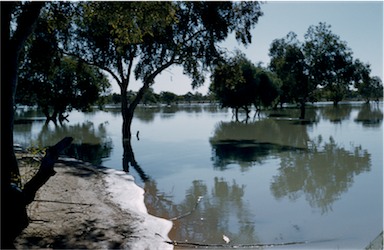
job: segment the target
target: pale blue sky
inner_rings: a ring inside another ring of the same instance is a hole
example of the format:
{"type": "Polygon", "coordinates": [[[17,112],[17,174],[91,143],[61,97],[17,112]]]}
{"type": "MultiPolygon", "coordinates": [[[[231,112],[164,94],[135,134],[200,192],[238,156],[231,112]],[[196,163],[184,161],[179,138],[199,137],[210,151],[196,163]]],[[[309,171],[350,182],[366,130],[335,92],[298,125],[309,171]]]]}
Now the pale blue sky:
{"type": "MultiPolygon", "coordinates": [[[[354,54],[354,58],[359,58],[362,62],[371,63],[372,75],[378,76],[383,80],[383,1],[370,2],[366,1],[322,1],[318,2],[312,1],[305,2],[301,1],[273,1],[264,3],[261,7],[264,14],[259,20],[258,24],[252,31],[252,44],[245,48],[231,37],[222,45],[232,52],[236,47],[243,51],[250,60],[255,63],[263,62],[266,67],[269,62],[268,52],[271,43],[275,39],[284,37],[288,32],[292,31],[297,34],[300,41],[304,40],[304,35],[310,25],[316,25],[320,22],[325,22],[330,25],[333,33],[339,35],[342,40],[346,41],[348,45],[352,50],[354,54]]],[[[196,92],[190,87],[191,80],[187,77],[182,75],[182,70],[178,67],[173,67],[158,76],[155,81],[154,89],[156,93],[163,91],[169,91],[179,94],[184,94],[189,91],[196,92]]],[[[209,77],[204,86],[197,89],[197,91],[206,94],[209,86],[209,77]]],[[[136,83],[132,83],[130,89],[137,90],[140,84],[136,83]]],[[[114,92],[119,92],[118,87],[114,85],[114,92]]]]}

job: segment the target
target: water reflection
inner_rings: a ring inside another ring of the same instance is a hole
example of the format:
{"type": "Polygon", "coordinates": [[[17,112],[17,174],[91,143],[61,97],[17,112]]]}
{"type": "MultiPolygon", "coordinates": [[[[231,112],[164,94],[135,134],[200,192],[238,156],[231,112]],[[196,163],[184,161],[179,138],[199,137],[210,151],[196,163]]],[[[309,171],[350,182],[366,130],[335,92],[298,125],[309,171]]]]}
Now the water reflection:
{"type": "Polygon", "coordinates": [[[350,105],[339,105],[337,106],[326,106],[320,109],[320,113],[322,116],[324,118],[332,122],[333,123],[340,123],[345,120],[348,120],[350,116],[352,110],[352,106],[350,105]]]}
{"type": "Polygon", "coordinates": [[[320,208],[322,213],[324,213],[332,209],[332,203],[338,199],[342,193],[347,191],[349,187],[353,184],[354,176],[370,170],[370,154],[359,146],[348,150],[337,145],[331,136],[330,141],[323,144],[320,135],[318,140],[310,145],[309,149],[298,154],[297,153],[288,151],[281,154],[281,161],[278,175],[274,176],[270,188],[273,195],[278,199],[286,197],[293,201],[304,195],[310,206],[320,208]]]}
{"type": "Polygon", "coordinates": [[[308,147],[309,138],[305,126],[301,125],[294,125],[292,121],[287,120],[263,119],[253,123],[223,122],[219,123],[214,132],[214,136],[209,139],[212,147],[212,159],[214,167],[224,170],[226,166],[232,163],[238,163],[241,167],[243,171],[256,164],[261,164],[267,158],[271,156],[275,156],[277,152],[302,150],[308,147]]]}
{"type": "MultiPolygon", "coordinates": [[[[29,136],[30,140],[25,142],[29,144],[25,146],[35,145],[33,146],[45,147],[59,141],[66,136],[70,136],[74,138],[74,141],[69,148],[66,149],[65,154],[72,157],[91,163],[97,166],[102,164],[104,158],[109,157],[113,148],[112,138],[108,138],[105,124],[101,123],[96,127],[92,122],[88,121],[87,122],[70,125],[65,124],[61,125],[47,124],[42,124],[40,132],[37,133],[37,137],[33,139],[29,136]]],[[[24,124],[22,125],[18,125],[17,131],[15,134],[15,139],[16,141],[25,134],[28,129],[30,134],[32,129],[32,124],[24,124]]]]}
{"type": "MultiPolygon", "coordinates": [[[[74,116],[81,124],[43,127],[43,123],[16,124],[16,137],[26,140],[33,135],[32,144],[50,145],[64,136],[70,135],[78,139],[77,144],[104,145],[105,148],[93,149],[87,161],[99,163],[100,159],[108,155],[105,165],[129,172],[135,176],[138,184],[144,186],[146,206],[151,214],[167,218],[173,218],[193,212],[174,221],[174,226],[169,237],[174,240],[205,243],[223,243],[222,234],[228,236],[233,244],[248,244],[319,239],[319,229],[330,239],[340,231],[344,238],[359,236],[355,242],[364,243],[372,237],[363,231],[369,227],[374,232],[382,220],[382,191],[375,190],[382,174],[381,142],[375,139],[383,136],[380,128],[383,119],[382,106],[342,105],[337,109],[331,105],[310,106],[307,111],[309,123],[301,124],[291,117],[299,117],[299,110],[291,108],[269,111],[263,114],[252,123],[221,122],[231,120],[231,114],[220,109],[216,105],[195,107],[186,105],[182,107],[139,107],[135,115],[135,129],[140,131],[140,141],[133,139],[132,144],[121,142],[121,114],[119,109],[110,109],[106,112],[74,116]],[[200,131],[191,135],[191,127],[200,131]],[[369,207],[370,213],[358,208],[369,207]],[[197,206],[198,197],[203,197],[197,206]],[[350,137],[350,131],[357,132],[350,137]]],[[[84,149],[79,146],[75,151],[79,156],[84,149]]],[[[353,246],[354,241],[345,248],[353,246]]]]}
{"type": "MultiPolygon", "coordinates": [[[[157,105],[153,106],[147,105],[140,105],[136,108],[134,118],[139,120],[145,123],[150,123],[154,121],[156,116],[160,116],[161,119],[166,119],[174,117],[178,112],[195,113],[207,112],[208,113],[222,113],[224,109],[221,109],[219,105],[211,104],[185,104],[183,105],[157,105]]],[[[110,106],[104,108],[104,112],[105,111],[111,114],[115,117],[121,116],[121,111],[119,106],[110,106]]]]}
{"type": "Polygon", "coordinates": [[[223,243],[223,234],[227,236],[233,244],[246,243],[250,244],[259,243],[260,241],[256,233],[253,215],[244,201],[245,186],[237,184],[236,180],[228,181],[222,178],[215,177],[213,180],[213,186],[210,190],[204,182],[197,180],[193,181],[190,186],[186,191],[185,199],[180,204],[174,204],[171,200],[171,198],[164,195],[153,195],[159,193],[154,181],[147,183],[145,187],[146,191],[146,204],[148,204],[149,212],[167,218],[173,218],[182,215],[187,215],[173,221],[174,225],[172,230],[169,235],[174,240],[204,243],[223,243]],[[196,202],[201,199],[195,211],[196,202]]]}
{"type": "Polygon", "coordinates": [[[381,124],[383,120],[383,114],[380,108],[379,104],[375,103],[376,104],[371,104],[367,103],[369,104],[364,104],[359,111],[359,112],[356,119],[355,118],[355,122],[362,123],[363,126],[368,127],[379,127],[381,124]]]}
{"type": "MultiPolygon", "coordinates": [[[[261,164],[267,159],[271,157],[280,159],[279,174],[273,178],[270,189],[273,195],[278,199],[286,196],[293,201],[304,195],[309,204],[313,207],[321,208],[322,213],[327,212],[331,207],[332,203],[340,197],[341,193],[346,192],[353,182],[354,176],[370,170],[370,154],[359,146],[353,147],[349,150],[336,144],[332,137],[327,142],[323,142],[322,137],[310,139],[307,132],[307,126],[296,124],[292,121],[286,120],[265,119],[253,123],[247,124],[235,122],[221,123],[217,126],[214,135],[210,140],[212,148],[212,156],[213,166],[222,170],[226,170],[230,164],[238,164],[243,172],[257,164],[261,164]]],[[[349,112],[334,111],[343,117],[349,112]]]]}
{"type": "Polygon", "coordinates": [[[142,181],[145,182],[149,180],[149,178],[142,168],[140,166],[136,160],[135,157],[130,140],[123,140],[123,147],[124,151],[123,156],[123,170],[128,173],[130,172],[130,167],[133,167],[139,175],[142,181]]]}

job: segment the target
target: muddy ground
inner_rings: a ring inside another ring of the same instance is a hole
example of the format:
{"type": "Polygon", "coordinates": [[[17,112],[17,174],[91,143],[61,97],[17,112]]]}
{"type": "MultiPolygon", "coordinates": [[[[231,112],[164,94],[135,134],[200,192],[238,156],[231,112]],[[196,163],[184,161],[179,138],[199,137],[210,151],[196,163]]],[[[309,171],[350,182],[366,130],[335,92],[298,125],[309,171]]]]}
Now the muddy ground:
{"type": "MultiPolygon", "coordinates": [[[[71,162],[63,160],[55,165],[56,174],[39,190],[35,199],[28,207],[27,211],[30,219],[30,224],[14,242],[17,249],[45,248],[76,249],[117,249],[121,248],[128,249],[132,248],[130,243],[137,241],[139,236],[135,234],[135,222],[140,219],[135,215],[124,210],[110,200],[110,195],[106,188],[102,172],[85,163],[75,161],[71,162]]],[[[19,155],[20,171],[24,181],[36,171],[38,165],[30,163],[34,160],[19,155]]]]}

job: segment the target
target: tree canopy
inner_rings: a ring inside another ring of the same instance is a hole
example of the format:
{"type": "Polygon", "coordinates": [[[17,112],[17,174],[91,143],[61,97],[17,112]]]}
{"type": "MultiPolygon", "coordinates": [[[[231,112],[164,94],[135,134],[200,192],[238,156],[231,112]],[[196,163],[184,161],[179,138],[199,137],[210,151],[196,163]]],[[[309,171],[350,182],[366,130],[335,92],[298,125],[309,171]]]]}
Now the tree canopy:
{"type": "Polygon", "coordinates": [[[105,75],[97,67],[88,65],[80,61],[73,57],[65,56],[57,49],[59,41],[50,29],[46,18],[42,17],[38,22],[37,27],[33,35],[29,40],[28,46],[25,47],[24,56],[20,67],[19,84],[16,99],[17,103],[32,105],[36,105],[41,108],[48,121],[57,121],[62,122],[65,118],[64,114],[74,109],[83,110],[88,110],[92,104],[95,104],[101,94],[107,90],[110,85],[105,75]]]}
{"type": "Polygon", "coordinates": [[[272,73],[260,68],[258,68],[241,53],[237,53],[234,57],[220,63],[218,65],[215,69],[212,75],[210,89],[216,96],[223,107],[229,107],[235,109],[236,115],[236,120],[238,120],[238,111],[241,107],[245,110],[248,117],[249,110],[249,106],[254,105],[257,107],[261,106],[270,106],[279,95],[279,80],[272,73]]]}
{"type": "Polygon", "coordinates": [[[362,96],[368,96],[362,89],[371,82],[371,86],[375,85],[369,76],[370,70],[368,65],[365,65],[358,60],[353,61],[353,55],[352,50],[348,47],[346,42],[340,39],[338,35],[332,33],[330,25],[321,22],[316,26],[312,25],[308,29],[304,37],[304,42],[300,42],[294,32],[290,32],[285,38],[277,39],[273,41],[270,47],[269,54],[271,58],[270,69],[277,74],[282,81],[282,86],[280,100],[282,102],[289,102],[300,103],[302,111],[301,118],[304,118],[305,111],[304,106],[306,101],[314,101],[317,88],[321,88],[323,92],[328,93],[328,98],[333,101],[335,105],[343,99],[353,86],[359,90],[362,96]]]}
{"type": "Polygon", "coordinates": [[[194,88],[204,83],[204,73],[222,57],[224,53],[217,45],[233,32],[238,40],[244,44],[251,43],[250,29],[255,25],[262,14],[259,3],[255,2],[99,2],[78,2],[76,6],[73,25],[69,26],[71,35],[69,40],[63,44],[63,50],[68,54],[75,55],[89,64],[97,66],[110,73],[120,87],[122,99],[123,131],[123,138],[130,138],[130,126],[135,108],[147,90],[154,82],[155,77],[164,70],[173,65],[179,65],[184,68],[184,73],[190,76],[194,88]],[[142,86],[133,101],[128,104],[127,96],[129,83],[133,72],[136,78],[142,80],[142,86]]]}
{"type": "Polygon", "coordinates": [[[305,42],[302,49],[305,55],[305,59],[308,66],[310,80],[316,84],[326,88],[331,91],[332,95],[330,98],[336,104],[341,101],[352,84],[353,78],[353,61],[352,50],[348,47],[346,42],[341,40],[339,36],[331,32],[331,26],[321,22],[316,26],[310,26],[305,36],[305,42]]]}

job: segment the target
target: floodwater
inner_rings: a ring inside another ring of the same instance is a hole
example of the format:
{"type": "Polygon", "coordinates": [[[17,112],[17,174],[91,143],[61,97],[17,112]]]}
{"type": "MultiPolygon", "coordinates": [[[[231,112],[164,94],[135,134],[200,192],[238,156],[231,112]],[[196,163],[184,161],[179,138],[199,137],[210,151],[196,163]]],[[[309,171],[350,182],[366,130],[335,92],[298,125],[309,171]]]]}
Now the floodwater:
{"type": "Polygon", "coordinates": [[[130,147],[123,146],[121,135],[121,116],[118,109],[107,109],[90,113],[72,112],[69,117],[70,121],[63,126],[45,125],[37,111],[18,110],[17,118],[31,118],[35,121],[15,125],[15,142],[23,145],[45,146],[54,144],[65,136],[74,136],[74,145],[67,153],[95,164],[117,169],[124,169],[134,176],[137,184],[146,190],[145,201],[149,212],[155,216],[172,219],[174,224],[169,236],[173,240],[186,243],[213,244],[250,247],[259,244],[276,244],[276,248],[293,249],[301,248],[306,249],[363,249],[383,230],[383,103],[366,105],[362,103],[343,103],[336,107],[328,103],[318,103],[307,108],[307,122],[302,122],[296,119],[299,115],[299,110],[291,108],[265,112],[244,122],[233,122],[232,111],[213,105],[188,105],[176,107],[138,107],[132,127],[133,138],[130,147]],[[130,163],[123,163],[124,147],[131,158],[130,163]],[[297,243],[292,245],[278,245],[284,243],[297,243]]]}

